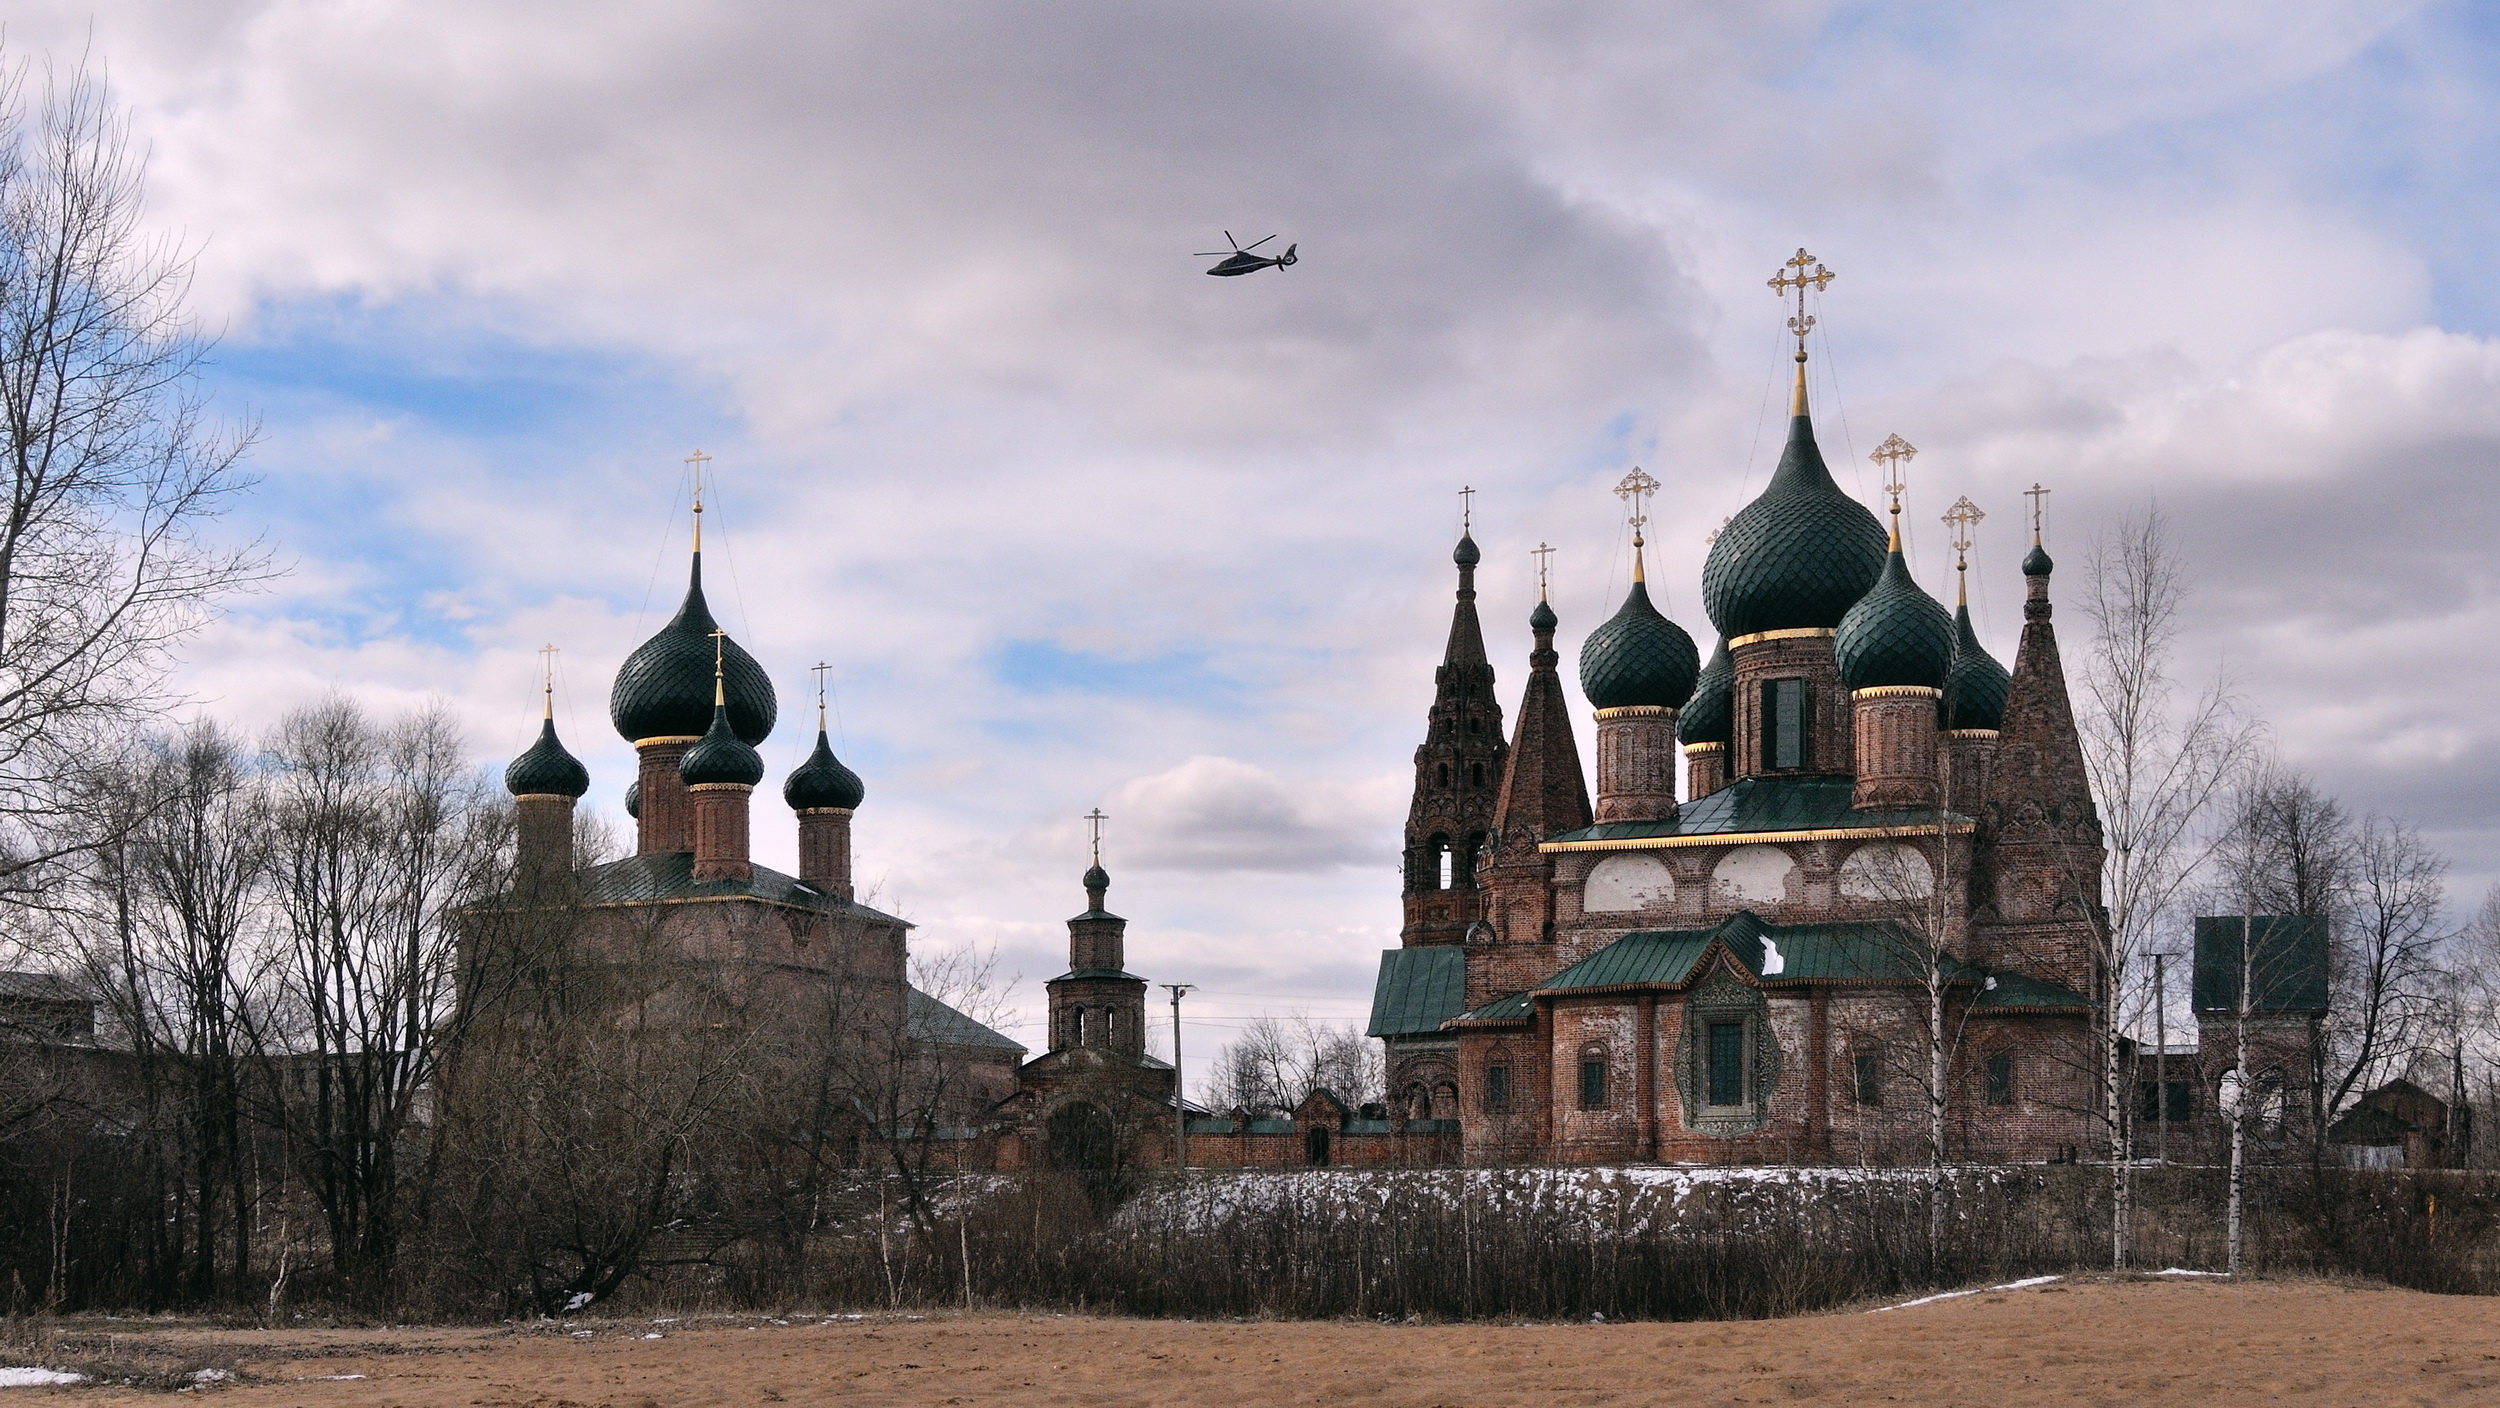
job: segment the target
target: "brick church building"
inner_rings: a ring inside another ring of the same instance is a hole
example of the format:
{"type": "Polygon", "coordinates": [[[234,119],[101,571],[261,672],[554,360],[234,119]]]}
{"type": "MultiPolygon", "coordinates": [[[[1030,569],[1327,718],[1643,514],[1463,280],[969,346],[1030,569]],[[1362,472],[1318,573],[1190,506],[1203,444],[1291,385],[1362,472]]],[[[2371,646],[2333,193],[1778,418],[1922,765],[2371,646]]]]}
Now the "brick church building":
{"type": "Polygon", "coordinates": [[[1477,614],[1472,535],[1457,545],[1457,604],[1416,773],[1406,836],[1402,946],[1383,954],[1369,1031],[1384,1041],[1397,1117],[1460,1120],[1468,1161],[1886,1162],[1924,1159],[1939,1064],[1949,1158],[2069,1159],[2096,1137],[2100,1055],[2092,1012],[2104,965],[2094,923],[2103,848],[2051,621],[2051,562],[2037,535],[2023,563],[2025,625],[2011,675],[1978,644],[1966,602],[1950,612],[1913,581],[1894,530],[1836,486],[1814,438],[1801,346],[1787,443],[1770,483],[1712,542],[1701,592],[1718,641],[1705,665],[1690,634],[1654,608],[1645,582],[1638,496],[1655,485],[1635,470],[1632,586],[1619,611],[1586,637],[1576,674],[1594,717],[1595,797],[1585,779],[1548,601],[1533,605],[1528,677],[1508,741],[1477,614]]]}

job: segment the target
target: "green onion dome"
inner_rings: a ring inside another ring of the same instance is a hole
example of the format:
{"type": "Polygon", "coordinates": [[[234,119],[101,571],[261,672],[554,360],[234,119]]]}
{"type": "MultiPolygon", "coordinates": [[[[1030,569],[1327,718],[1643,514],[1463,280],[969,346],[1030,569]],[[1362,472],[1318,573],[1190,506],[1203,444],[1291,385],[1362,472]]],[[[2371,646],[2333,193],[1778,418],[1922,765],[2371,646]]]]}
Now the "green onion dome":
{"type": "Polygon", "coordinates": [[[1553,632],[1558,626],[1558,618],[1548,602],[1541,599],[1532,612],[1529,622],[1532,632],[1537,633],[1553,632]]]}
{"type": "Polygon", "coordinates": [[[2053,563],[2050,557],[2036,541],[2021,563],[2021,570],[2026,577],[2046,577],[2052,575],[2053,563]]]}
{"type": "MultiPolygon", "coordinates": [[[[688,591],[676,616],[630,655],[616,677],[611,694],[611,719],[619,734],[630,742],[656,737],[686,737],[704,734],[713,713],[715,652],[711,634],[717,627],[702,590],[700,551],[694,555],[688,591]]],[[[769,736],[777,715],[777,703],[769,678],[752,656],[735,642],[724,638],[720,657],[730,724],[739,738],[751,746],[769,736]]]]}
{"type": "Polygon", "coordinates": [[[1481,561],[1480,550],[1473,540],[1471,534],[1463,534],[1453,553],[1453,562],[1460,567],[1474,567],[1481,561]]]}
{"type": "Polygon", "coordinates": [[[679,770],[681,778],[689,786],[711,784],[741,784],[751,787],[761,781],[766,769],[760,754],[740,737],[731,724],[727,705],[716,705],[708,731],[680,758],[679,770]]]}
{"type": "Polygon", "coordinates": [[[639,778],[629,784],[624,795],[624,807],[629,817],[638,821],[641,795],[639,778]]]}
{"type": "Polygon", "coordinates": [[[1913,581],[1897,543],[1886,555],[1876,584],[1841,618],[1833,645],[1844,683],[1851,690],[1888,686],[1943,687],[1955,645],[1954,623],[1942,606],[1913,581]]]}
{"type": "Polygon", "coordinates": [[[1954,619],[1955,643],[1945,682],[1940,727],[1949,730],[1973,729],[1992,730],[2000,729],[2010,687],[2010,673],[1978,643],[1966,602],[1957,608],[1954,619]]]}
{"type": "Polygon", "coordinates": [[[504,775],[506,790],[514,796],[558,795],[579,800],[589,789],[589,778],[585,767],[560,744],[551,717],[543,720],[541,734],[532,746],[509,764],[504,775]]]}
{"type": "Polygon", "coordinates": [[[1765,490],[1730,520],[1710,548],[1703,574],[1703,606],[1721,634],[1732,639],[1771,630],[1833,627],[1874,584],[1883,566],[1887,535],[1872,513],[1837,487],[1825,465],[1804,408],[1801,383],[1786,448],[1765,490]]]}
{"type": "Polygon", "coordinates": [[[856,809],[864,799],[864,783],[857,774],[839,761],[831,751],[826,732],[820,727],[814,750],[786,780],[782,790],[785,801],[793,810],[856,809]]]}
{"type": "Polygon", "coordinates": [[[1680,709],[1692,695],[1699,670],[1698,651],[1689,635],[1654,609],[1638,572],[1620,611],[1589,633],[1580,651],[1579,670],[1583,692],[1595,709],[1642,706],[1680,709]]]}
{"type": "Polygon", "coordinates": [[[1106,890],[1110,883],[1110,878],[1106,870],[1097,863],[1089,868],[1082,878],[1082,886],[1089,891],[1106,890]]]}
{"type": "Polygon", "coordinates": [[[1708,662],[1701,671],[1691,699],[1679,716],[1677,734],[1679,741],[1685,744],[1731,744],[1733,735],[1733,677],[1732,664],[1726,640],[1722,637],[1708,662]]]}

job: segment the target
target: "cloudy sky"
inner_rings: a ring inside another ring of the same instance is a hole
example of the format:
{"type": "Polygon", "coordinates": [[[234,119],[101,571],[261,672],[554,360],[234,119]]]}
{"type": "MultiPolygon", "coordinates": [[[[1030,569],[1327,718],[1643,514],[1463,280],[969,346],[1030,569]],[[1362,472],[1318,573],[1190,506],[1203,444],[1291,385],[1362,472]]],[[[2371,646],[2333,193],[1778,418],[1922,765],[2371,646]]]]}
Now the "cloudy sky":
{"type": "MultiPolygon", "coordinates": [[[[1937,514],[1963,493],[1987,510],[1973,586],[1988,643],[2007,659],[2019,620],[2020,488],[2042,480],[2070,597],[2093,535],[2158,500],[2195,570],[2182,673],[2230,671],[2285,753],[2354,805],[2417,819],[2452,856],[2462,898],[2500,877],[2500,579],[2489,544],[2500,499],[2500,275],[2491,256],[2500,28],[2468,4],[1366,4],[182,4],[14,7],[5,42],[16,58],[96,56],[151,154],[151,219],[197,252],[196,309],[224,338],[212,382],[220,408],[264,426],[243,528],[266,533],[293,571],[195,643],[185,678],[205,709],[257,726],[335,686],[388,710],[443,697],[498,768],[535,727],[537,645],[562,645],[558,722],[616,820],[632,761],[603,707],[613,669],[683,590],[687,452],[714,455],[712,601],[781,687],[776,777],[807,747],[808,665],[831,662],[838,749],[869,781],[858,837],[861,882],[933,947],[994,946],[1030,1021],[1082,898],[1083,812],[1099,803],[1133,970],[1196,984],[1194,1052],[1262,1009],[1357,1020],[1398,919],[1395,837],[1448,608],[1460,486],[1475,485],[1489,643],[1512,699],[1523,675],[1533,546],[1550,540],[1566,658],[1623,591],[1626,537],[1609,486],[1635,462],[1663,479],[1652,580],[1696,636],[1703,535],[1759,488],[1775,452],[1786,352],[1767,276],[1802,243],[1837,271],[1814,350],[1819,425],[1843,482],[1875,496],[1865,453],[1891,431],[1913,441],[1913,560],[1933,591],[1951,589],[1937,514]],[[1229,281],[1199,274],[1224,231],[1300,243],[1298,267],[1229,281]]],[[[791,865],[787,814],[759,799],[759,858],[791,865]]]]}

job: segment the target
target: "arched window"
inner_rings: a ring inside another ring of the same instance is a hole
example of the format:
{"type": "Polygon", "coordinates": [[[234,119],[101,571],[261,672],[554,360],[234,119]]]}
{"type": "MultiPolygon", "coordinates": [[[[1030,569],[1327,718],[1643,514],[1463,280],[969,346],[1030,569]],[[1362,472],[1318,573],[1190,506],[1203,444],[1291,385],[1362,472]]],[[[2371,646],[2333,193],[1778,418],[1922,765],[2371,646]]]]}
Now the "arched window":
{"type": "Polygon", "coordinates": [[[1454,883],[1454,858],[1449,838],[1436,835],[1430,843],[1434,856],[1433,863],[1437,877],[1437,889],[1450,890],[1454,883]]]}
{"type": "Polygon", "coordinates": [[[1084,1045],[1085,1035],[1085,1009],[1080,1005],[1071,1008],[1069,1016],[1069,1027],[1067,1035],[1067,1044],[1072,1047],[1084,1045]]]}
{"type": "Polygon", "coordinates": [[[1880,1046],[1872,1044],[1862,1044],[1853,1051],[1853,1070],[1855,1103],[1866,1106],[1878,1106],[1882,1105],[1883,1069],[1883,1052],[1880,1046]]]}
{"type": "Polygon", "coordinates": [[[1606,1049],[1601,1045],[1592,1044],[1583,1048],[1580,1054],[1579,1071],[1579,1105],[1584,1110],[1598,1110],[1606,1108],[1608,1101],[1608,1063],[1606,1049]]]}

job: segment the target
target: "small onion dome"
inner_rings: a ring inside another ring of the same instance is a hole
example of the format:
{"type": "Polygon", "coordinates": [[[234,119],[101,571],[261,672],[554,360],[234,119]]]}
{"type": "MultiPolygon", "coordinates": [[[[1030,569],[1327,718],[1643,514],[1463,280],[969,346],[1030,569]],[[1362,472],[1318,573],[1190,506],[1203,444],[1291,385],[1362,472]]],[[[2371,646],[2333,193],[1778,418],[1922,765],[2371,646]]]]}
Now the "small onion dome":
{"type": "Polygon", "coordinates": [[[543,720],[541,734],[532,746],[508,765],[504,777],[506,789],[513,796],[557,795],[578,799],[589,790],[589,779],[586,768],[559,743],[552,719],[543,720]]]}
{"type": "Polygon", "coordinates": [[[2000,729],[2010,686],[2009,672],[1983,649],[1977,639],[1966,603],[1955,612],[1955,644],[1946,679],[1940,727],[1949,730],[1973,729],[1994,730],[2000,729]]]}
{"type": "Polygon", "coordinates": [[[679,768],[681,778],[687,785],[722,784],[741,784],[751,787],[761,781],[766,769],[760,754],[737,735],[730,722],[727,705],[715,706],[710,728],[681,758],[679,768]]]}
{"type": "Polygon", "coordinates": [[[1681,708],[1692,695],[1699,669],[1698,651],[1687,633],[1652,607],[1643,581],[1635,580],[1621,609],[1587,636],[1580,653],[1579,672],[1584,694],[1596,709],[1638,706],[1681,708]]]}
{"type": "Polygon", "coordinates": [[[1710,659],[1701,672],[1692,697],[1679,716],[1677,734],[1679,741],[1686,744],[1731,743],[1733,738],[1733,672],[1729,649],[1723,636],[1710,659]]]}
{"type": "Polygon", "coordinates": [[[2035,543],[2021,563],[2021,570],[2026,577],[2049,577],[2053,570],[2053,563],[2050,557],[2039,543],[2035,543]]]}
{"type": "Polygon", "coordinates": [[[1481,553],[1470,534],[1464,534],[1453,552],[1453,561],[1457,566],[1470,568],[1477,566],[1481,559],[1481,553]]]}
{"type": "MultiPolygon", "coordinates": [[[[718,628],[702,592],[700,553],[694,555],[688,591],[675,617],[631,653],[617,675],[611,693],[611,719],[619,734],[630,742],[652,737],[684,737],[704,734],[713,713],[715,648],[711,633],[718,628]]],[[[720,658],[730,723],[739,738],[752,746],[768,737],[778,713],[771,681],[750,654],[734,641],[723,638],[720,658]]]]}
{"type": "Polygon", "coordinates": [[[1790,436],[1776,470],[1763,492],[1730,520],[1710,548],[1703,573],[1703,606],[1720,633],[1732,639],[1775,629],[1832,628],[1873,586],[1883,566],[1887,536],[1872,512],[1840,490],[1829,475],[1802,407],[1791,419],[1790,436]]]}
{"type": "Polygon", "coordinates": [[[624,805],[629,817],[638,821],[641,796],[639,778],[629,784],[624,795],[624,805]]]}
{"type": "Polygon", "coordinates": [[[1089,868],[1082,878],[1082,886],[1089,891],[1106,890],[1110,883],[1110,878],[1106,870],[1097,863],[1089,868]]]}
{"type": "Polygon", "coordinates": [[[1532,612],[1529,622],[1532,632],[1545,633],[1554,631],[1558,625],[1558,618],[1548,602],[1541,599],[1532,612]]]}
{"type": "Polygon", "coordinates": [[[1911,577],[1898,545],[1889,550],[1875,585],[1841,620],[1833,643],[1843,681],[1852,690],[1888,686],[1943,687],[1956,641],[1952,619],[1941,605],[1921,589],[1911,577]]]}
{"type": "Polygon", "coordinates": [[[839,761],[831,751],[825,730],[820,729],[814,750],[785,781],[782,791],[786,803],[795,811],[831,809],[855,810],[864,798],[864,783],[857,774],[839,761]]]}

